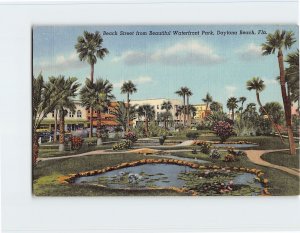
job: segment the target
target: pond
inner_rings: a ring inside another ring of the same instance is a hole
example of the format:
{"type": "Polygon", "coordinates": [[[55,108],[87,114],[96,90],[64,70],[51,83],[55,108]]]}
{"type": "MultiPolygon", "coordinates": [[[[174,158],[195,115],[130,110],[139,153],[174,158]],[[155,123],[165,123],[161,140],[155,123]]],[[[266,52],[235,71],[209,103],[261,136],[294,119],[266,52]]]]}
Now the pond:
{"type": "Polygon", "coordinates": [[[196,169],[185,166],[173,164],[144,164],[136,166],[123,168],[92,176],[77,177],[74,181],[74,183],[80,185],[94,185],[114,189],[146,190],[150,188],[166,188],[175,187],[177,188],[196,191],[200,195],[221,195],[225,194],[234,195],[259,195],[264,187],[261,184],[255,180],[256,175],[243,172],[235,172],[224,169],[216,169],[212,170],[204,169],[196,169]]]}

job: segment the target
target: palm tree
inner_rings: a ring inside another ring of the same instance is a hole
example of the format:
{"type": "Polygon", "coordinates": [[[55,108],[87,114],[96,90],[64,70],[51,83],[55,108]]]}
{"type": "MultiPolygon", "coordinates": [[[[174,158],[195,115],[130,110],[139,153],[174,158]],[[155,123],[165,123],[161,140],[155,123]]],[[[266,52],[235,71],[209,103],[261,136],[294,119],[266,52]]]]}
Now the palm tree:
{"type": "MultiPolygon", "coordinates": [[[[101,116],[101,112],[108,107],[111,101],[115,98],[113,94],[112,93],[113,85],[107,80],[101,79],[97,79],[95,83],[92,83],[90,79],[86,79],[85,85],[80,91],[80,96],[82,104],[82,105],[88,109],[92,109],[96,110],[97,114],[97,145],[101,145],[102,143],[102,137],[101,133],[102,127],[101,116]]],[[[90,117],[94,116],[91,112],[90,117]]]]}
{"type": "Polygon", "coordinates": [[[213,98],[212,97],[208,92],[205,97],[205,98],[202,99],[203,102],[206,103],[205,116],[206,118],[208,111],[207,113],[209,104],[213,102],[213,98]]]}
{"type": "MultiPolygon", "coordinates": [[[[90,79],[93,84],[94,81],[94,66],[97,62],[97,58],[103,59],[109,52],[107,48],[102,48],[103,39],[98,31],[94,33],[89,33],[91,32],[84,31],[83,36],[79,36],[77,39],[77,43],[75,46],[75,48],[78,54],[80,61],[87,61],[90,66],[90,79]]],[[[89,136],[91,139],[92,135],[93,126],[92,123],[93,109],[91,107],[90,112],[91,115],[90,120],[90,131],[89,136]]]]}
{"type": "Polygon", "coordinates": [[[190,111],[189,107],[190,107],[189,101],[189,97],[193,95],[192,91],[188,88],[186,88],[186,102],[187,100],[186,106],[187,104],[186,109],[187,107],[186,111],[187,115],[188,126],[192,125],[191,124],[191,118],[190,111]]]}
{"type": "Polygon", "coordinates": [[[193,105],[188,105],[188,114],[191,118],[191,116],[194,118],[196,116],[197,110],[193,105]]]}
{"type": "MultiPolygon", "coordinates": [[[[125,103],[120,101],[116,104],[118,105],[111,111],[111,115],[112,114],[116,117],[116,121],[122,126],[124,131],[126,131],[127,123],[127,117],[126,113],[127,111],[127,107],[125,103]]],[[[130,106],[129,112],[130,112],[129,116],[130,120],[131,121],[135,119],[136,109],[136,105],[134,106],[130,106]]]]}
{"type": "Polygon", "coordinates": [[[38,158],[39,152],[38,136],[37,129],[40,127],[41,123],[48,113],[52,112],[57,104],[61,97],[64,93],[62,92],[57,95],[54,90],[48,82],[45,83],[42,74],[39,74],[36,79],[33,75],[32,85],[33,89],[32,96],[32,144],[33,153],[32,155],[33,157],[32,162],[34,167],[38,158]]]}
{"type": "Polygon", "coordinates": [[[222,104],[218,103],[220,102],[212,101],[210,105],[210,110],[214,112],[217,112],[222,110],[222,104]]]}
{"type": "Polygon", "coordinates": [[[129,96],[134,93],[137,92],[137,88],[136,88],[135,84],[131,83],[133,82],[129,80],[128,82],[124,82],[121,88],[121,93],[123,94],[127,94],[127,112],[126,110],[127,114],[126,113],[127,117],[127,125],[126,130],[128,131],[130,127],[130,118],[129,114],[130,115],[129,111],[130,107],[130,101],[129,96]]]}
{"type": "Polygon", "coordinates": [[[173,107],[170,101],[164,101],[162,104],[162,105],[161,109],[166,110],[167,114],[165,114],[166,119],[165,124],[165,129],[167,129],[167,123],[169,119],[168,119],[170,114],[169,113],[170,111],[173,107]]]}
{"type": "Polygon", "coordinates": [[[233,121],[234,119],[234,110],[238,107],[237,102],[238,104],[238,100],[234,97],[230,97],[227,101],[227,107],[230,111],[231,109],[231,117],[233,121]]]}
{"type": "Polygon", "coordinates": [[[299,51],[297,48],[297,51],[292,53],[288,54],[286,61],[289,65],[288,69],[287,67],[286,70],[286,80],[288,92],[289,97],[291,102],[298,102],[298,110],[299,108],[299,51]]]}
{"type": "Polygon", "coordinates": [[[265,109],[262,104],[260,100],[260,96],[259,93],[263,91],[265,89],[265,85],[263,80],[258,77],[253,77],[252,79],[247,81],[246,86],[247,86],[247,90],[252,91],[250,90],[255,90],[256,92],[256,98],[259,105],[262,110],[267,116],[269,120],[273,126],[274,128],[278,133],[282,142],[283,142],[283,139],[280,132],[277,124],[275,124],[272,118],[269,114],[265,109]]]}
{"type": "Polygon", "coordinates": [[[247,99],[247,98],[243,96],[239,98],[239,100],[241,103],[241,113],[243,111],[243,107],[244,103],[247,99]]]}
{"type": "Polygon", "coordinates": [[[149,120],[151,120],[155,115],[155,113],[154,106],[152,106],[148,104],[144,105],[139,106],[137,111],[139,115],[139,116],[143,116],[145,120],[145,132],[148,137],[149,128],[148,130],[148,124],[149,120]]]}
{"type": "Polygon", "coordinates": [[[182,122],[182,115],[184,110],[184,106],[177,106],[175,114],[176,117],[179,117],[179,122],[182,122]]]}
{"type": "MultiPolygon", "coordinates": [[[[68,108],[71,112],[75,112],[76,107],[75,106],[73,98],[77,95],[76,93],[80,85],[81,84],[77,83],[77,78],[73,77],[69,77],[68,79],[65,79],[65,77],[61,75],[57,76],[59,77],[53,77],[53,76],[49,78],[49,84],[53,90],[53,96],[58,95],[60,94],[58,93],[64,93],[57,103],[55,107],[55,122],[54,137],[56,140],[57,120],[57,116],[59,112],[60,129],[59,144],[59,151],[64,151],[64,126],[64,119],[68,108]]],[[[52,97],[55,98],[57,97],[52,97]]]]}
{"type": "Polygon", "coordinates": [[[187,116],[186,101],[187,93],[189,90],[190,89],[186,87],[182,87],[177,91],[174,93],[182,97],[183,97],[183,109],[184,107],[183,112],[184,117],[183,121],[183,125],[186,126],[186,114],[187,116]]]}
{"type": "Polygon", "coordinates": [[[279,67],[280,75],[280,81],[281,91],[283,102],[284,107],[286,124],[288,132],[290,152],[290,154],[295,155],[296,151],[293,133],[292,126],[291,103],[291,102],[287,93],[286,87],[285,72],[283,54],[283,49],[289,49],[296,41],[294,37],[294,33],[291,31],[287,32],[283,30],[277,30],[273,33],[268,34],[266,38],[266,42],[262,44],[262,55],[267,55],[274,54],[277,50],[277,58],[279,67]]]}

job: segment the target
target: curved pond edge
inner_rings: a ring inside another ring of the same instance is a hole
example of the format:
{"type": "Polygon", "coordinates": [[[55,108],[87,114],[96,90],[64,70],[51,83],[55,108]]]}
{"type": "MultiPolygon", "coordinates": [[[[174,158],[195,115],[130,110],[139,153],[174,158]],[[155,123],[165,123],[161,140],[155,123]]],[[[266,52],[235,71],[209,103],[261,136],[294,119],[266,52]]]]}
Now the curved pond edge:
{"type": "MultiPolygon", "coordinates": [[[[204,165],[186,161],[174,159],[144,159],[136,161],[123,163],[118,165],[114,166],[107,167],[103,169],[97,170],[93,170],[84,172],[80,172],[75,174],[70,174],[66,176],[60,176],[57,181],[62,184],[72,184],[76,178],[86,176],[92,176],[105,173],[109,171],[115,170],[128,167],[132,167],[141,165],[146,164],[173,164],[177,165],[186,166],[197,169],[220,169],[224,168],[224,169],[232,171],[249,173],[253,174],[257,176],[257,180],[262,184],[264,188],[262,191],[261,195],[266,196],[271,195],[268,189],[268,185],[269,181],[264,177],[264,173],[261,170],[253,168],[252,169],[243,167],[225,167],[214,165],[204,165]]],[[[184,188],[170,187],[166,188],[151,188],[153,189],[157,189],[172,190],[181,193],[187,193],[193,195],[193,196],[198,195],[198,192],[192,190],[188,190],[184,188]]]]}

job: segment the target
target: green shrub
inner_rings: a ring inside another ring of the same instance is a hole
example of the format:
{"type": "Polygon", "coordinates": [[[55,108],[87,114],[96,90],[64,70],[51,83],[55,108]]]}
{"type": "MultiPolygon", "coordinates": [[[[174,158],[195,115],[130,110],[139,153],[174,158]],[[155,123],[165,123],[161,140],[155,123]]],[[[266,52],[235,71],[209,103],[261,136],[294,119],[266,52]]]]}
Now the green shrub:
{"type": "Polygon", "coordinates": [[[112,148],[114,150],[123,150],[132,148],[132,144],[134,144],[129,140],[125,140],[114,144],[112,148]]]}
{"type": "Polygon", "coordinates": [[[200,145],[200,151],[205,154],[210,154],[211,148],[211,144],[206,142],[204,142],[198,145],[200,145]]]}
{"type": "Polygon", "coordinates": [[[216,149],[212,150],[212,151],[210,155],[210,158],[214,160],[216,160],[220,158],[221,156],[221,155],[217,149],[216,149]]]}
{"type": "Polygon", "coordinates": [[[227,162],[235,162],[237,160],[236,157],[232,154],[227,154],[224,158],[224,160],[222,161],[227,162]]]}

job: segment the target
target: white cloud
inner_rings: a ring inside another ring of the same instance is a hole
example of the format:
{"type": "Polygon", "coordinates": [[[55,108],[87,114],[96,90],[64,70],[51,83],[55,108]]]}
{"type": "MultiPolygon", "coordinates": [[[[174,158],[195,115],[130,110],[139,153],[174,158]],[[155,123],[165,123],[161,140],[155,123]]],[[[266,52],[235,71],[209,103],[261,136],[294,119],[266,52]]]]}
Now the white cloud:
{"type": "MultiPolygon", "coordinates": [[[[152,77],[148,76],[139,76],[138,78],[132,79],[131,80],[133,83],[137,85],[142,84],[149,83],[153,82],[153,81],[152,77]]],[[[122,80],[113,84],[114,87],[119,88],[122,86],[125,81],[129,81],[127,80],[122,80]]]]}
{"type": "Polygon", "coordinates": [[[254,60],[258,58],[262,57],[262,51],[260,45],[254,44],[255,43],[251,43],[247,45],[240,49],[236,50],[236,52],[238,55],[240,59],[247,61],[254,60]]]}
{"type": "Polygon", "coordinates": [[[34,61],[34,70],[38,72],[42,71],[51,70],[55,70],[60,71],[67,70],[71,68],[80,68],[86,65],[85,63],[80,61],[76,52],[74,52],[72,53],[67,55],[63,55],[61,54],[51,59],[42,59],[38,61],[34,61]]]}
{"type": "Polygon", "coordinates": [[[169,65],[185,65],[189,64],[194,65],[208,65],[217,64],[223,62],[224,58],[215,53],[214,49],[207,45],[195,40],[189,40],[191,41],[180,42],[168,47],[163,49],[159,49],[153,52],[146,53],[141,51],[134,51],[132,50],[124,52],[122,55],[113,59],[114,62],[123,62],[127,65],[137,65],[147,63],[157,63],[169,65]]]}
{"type": "Polygon", "coordinates": [[[279,84],[279,83],[275,78],[271,79],[267,78],[262,78],[262,79],[266,85],[270,85],[279,84]]]}
{"type": "Polygon", "coordinates": [[[231,86],[227,85],[229,86],[225,86],[225,90],[228,97],[233,97],[234,96],[237,89],[237,87],[235,86],[231,86]]]}

